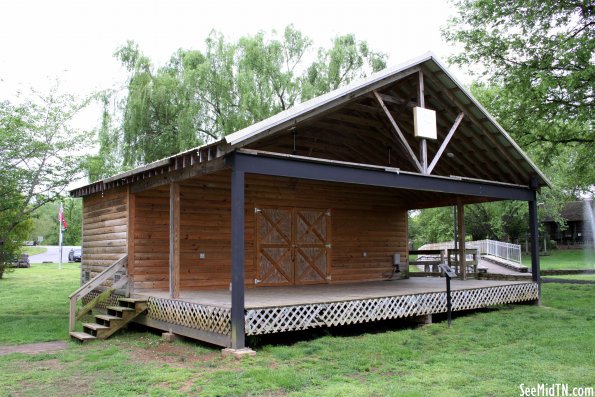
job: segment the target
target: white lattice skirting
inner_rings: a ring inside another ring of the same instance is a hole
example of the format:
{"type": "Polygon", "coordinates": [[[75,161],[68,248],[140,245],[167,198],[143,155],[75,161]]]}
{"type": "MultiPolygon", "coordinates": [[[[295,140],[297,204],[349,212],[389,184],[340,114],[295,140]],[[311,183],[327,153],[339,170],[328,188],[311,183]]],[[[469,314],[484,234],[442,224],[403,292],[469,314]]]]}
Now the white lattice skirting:
{"type": "Polygon", "coordinates": [[[219,334],[227,335],[231,335],[231,313],[230,309],[218,307],[202,305],[184,301],[161,298],[150,297],[148,300],[148,317],[170,323],[219,334]]]}
{"type": "MultiPolygon", "coordinates": [[[[118,306],[118,299],[125,296],[113,293],[112,293],[105,300],[98,303],[95,307],[99,309],[106,310],[108,306],[118,306]]],[[[84,306],[101,294],[102,291],[94,290],[81,299],[84,306]]]]}
{"type": "MultiPolygon", "coordinates": [[[[300,330],[324,326],[334,326],[400,318],[446,312],[446,292],[432,292],[370,299],[253,309],[247,309],[245,317],[246,335],[255,335],[300,330]]],[[[231,335],[231,309],[224,308],[171,299],[150,297],[148,301],[148,316],[157,320],[223,335],[231,335]]],[[[508,303],[536,300],[538,296],[538,285],[534,283],[521,283],[517,284],[452,291],[452,305],[454,311],[467,310],[508,303]]]]}
{"type": "MultiPolygon", "coordinates": [[[[434,292],[381,298],[291,306],[256,309],[249,309],[246,313],[246,335],[255,335],[300,330],[323,326],[332,326],[367,322],[446,312],[446,292],[434,292]]],[[[495,305],[534,300],[538,298],[538,285],[534,282],[501,286],[452,291],[452,305],[454,311],[474,309],[495,305]]]]}

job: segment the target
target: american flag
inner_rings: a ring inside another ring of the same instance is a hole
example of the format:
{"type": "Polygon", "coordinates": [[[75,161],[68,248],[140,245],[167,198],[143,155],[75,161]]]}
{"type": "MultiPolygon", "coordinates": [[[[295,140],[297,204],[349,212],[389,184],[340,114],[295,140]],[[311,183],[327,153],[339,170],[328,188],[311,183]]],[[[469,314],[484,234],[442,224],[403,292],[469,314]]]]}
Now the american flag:
{"type": "Polygon", "coordinates": [[[66,221],[64,216],[64,212],[62,204],[60,204],[58,218],[59,216],[59,224],[60,222],[63,227],[63,228],[66,229],[68,228],[68,225],[66,221]]]}

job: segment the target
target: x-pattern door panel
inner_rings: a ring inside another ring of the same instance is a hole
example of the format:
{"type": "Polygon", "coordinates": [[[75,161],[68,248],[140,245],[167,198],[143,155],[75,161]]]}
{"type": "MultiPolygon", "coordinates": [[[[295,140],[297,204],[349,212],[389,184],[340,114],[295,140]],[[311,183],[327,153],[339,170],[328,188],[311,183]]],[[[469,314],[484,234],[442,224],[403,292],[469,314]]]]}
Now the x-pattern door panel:
{"type": "Polygon", "coordinates": [[[257,209],[257,248],[258,252],[257,277],[259,284],[264,285],[280,285],[293,283],[292,244],[292,209],[275,208],[275,209],[268,208],[266,209],[257,209]]]}
{"type": "Polygon", "coordinates": [[[330,218],[330,212],[326,210],[302,209],[295,209],[295,284],[303,284],[322,283],[327,282],[328,249],[330,248],[328,240],[328,233],[330,218]]]}
{"type": "Polygon", "coordinates": [[[329,272],[330,230],[330,210],[291,208],[256,208],[257,223],[257,285],[276,285],[325,283],[329,272]]]}

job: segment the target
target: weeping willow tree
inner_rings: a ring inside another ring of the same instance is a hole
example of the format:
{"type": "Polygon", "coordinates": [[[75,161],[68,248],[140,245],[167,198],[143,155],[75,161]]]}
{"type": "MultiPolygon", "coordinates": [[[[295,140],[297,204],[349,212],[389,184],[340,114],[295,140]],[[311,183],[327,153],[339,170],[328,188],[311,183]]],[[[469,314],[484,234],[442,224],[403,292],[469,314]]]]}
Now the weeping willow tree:
{"type": "Polygon", "coordinates": [[[159,159],[222,137],[291,107],[298,103],[336,88],[385,67],[385,55],[371,50],[367,44],[350,35],[336,37],[329,48],[313,48],[313,42],[292,26],[288,26],[281,35],[274,32],[270,36],[262,32],[252,36],[245,36],[234,42],[229,41],[220,33],[214,31],[205,39],[205,51],[179,49],[164,66],[156,67],[133,41],[116,50],[115,55],[129,73],[126,98],[121,107],[121,123],[115,126],[112,119],[104,115],[100,132],[101,152],[94,164],[93,180],[115,171],[109,166],[117,163],[120,168],[128,168],[159,159]],[[106,162],[101,159],[116,155],[117,159],[106,162]]]}

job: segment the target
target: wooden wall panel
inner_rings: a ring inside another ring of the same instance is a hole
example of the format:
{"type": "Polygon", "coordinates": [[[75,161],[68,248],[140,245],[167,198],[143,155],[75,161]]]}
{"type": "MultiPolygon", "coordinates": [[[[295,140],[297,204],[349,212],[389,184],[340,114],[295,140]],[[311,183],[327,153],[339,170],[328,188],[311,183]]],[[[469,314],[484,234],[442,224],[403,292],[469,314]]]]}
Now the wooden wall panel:
{"type": "Polygon", "coordinates": [[[127,253],[128,193],[127,188],[120,188],[103,193],[99,193],[83,198],[83,225],[82,260],[81,271],[90,271],[90,278],[94,277],[127,253]]]}
{"type": "MultiPolygon", "coordinates": [[[[337,283],[361,280],[377,280],[387,277],[392,272],[392,253],[400,253],[405,259],[407,243],[407,213],[396,193],[384,189],[291,179],[246,175],[245,256],[246,286],[253,287],[256,276],[255,231],[255,206],[292,206],[304,208],[331,209],[332,235],[331,276],[330,282],[337,283]]],[[[230,173],[225,172],[181,183],[181,290],[215,288],[228,288],[231,278],[230,264],[231,260],[230,173]]],[[[168,233],[169,201],[167,188],[149,191],[136,195],[135,251],[134,268],[134,289],[168,289],[168,233]]]]}
{"type": "Polygon", "coordinates": [[[135,194],[134,251],[132,262],[133,272],[132,277],[134,290],[153,289],[167,290],[169,286],[169,185],[161,188],[135,194]]]}

